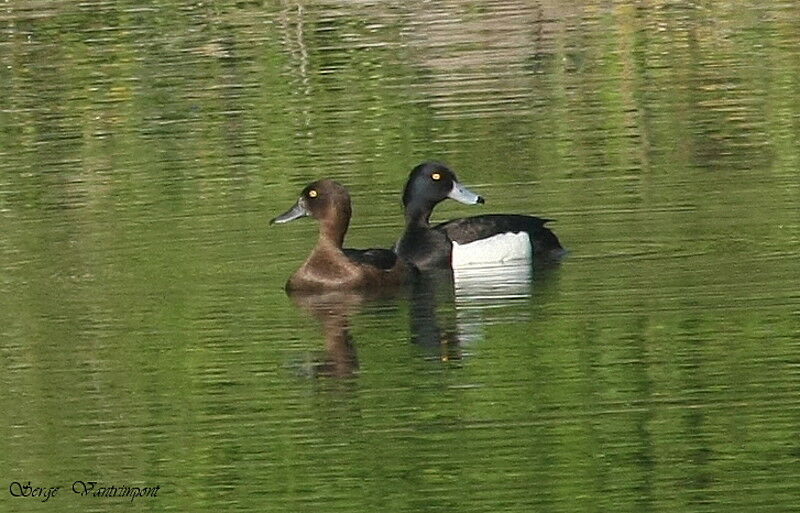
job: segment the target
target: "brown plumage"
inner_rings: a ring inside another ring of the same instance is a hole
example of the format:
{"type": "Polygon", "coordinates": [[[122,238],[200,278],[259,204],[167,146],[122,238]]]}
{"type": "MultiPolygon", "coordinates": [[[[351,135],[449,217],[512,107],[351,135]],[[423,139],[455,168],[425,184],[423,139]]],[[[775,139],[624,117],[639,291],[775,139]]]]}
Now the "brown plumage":
{"type": "Polygon", "coordinates": [[[405,263],[390,250],[384,249],[353,250],[343,248],[344,237],[348,228],[351,215],[351,203],[348,190],[334,180],[324,179],[311,184],[304,189],[295,205],[285,213],[273,219],[270,223],[284,223],[305,216],[311,216],[319,222],[319,237],[316,245],[306,260],[289,279],[286,285],[287,291],[311,291],[350,290],[392,287],[405,283],[410,273],[405,263]]]}

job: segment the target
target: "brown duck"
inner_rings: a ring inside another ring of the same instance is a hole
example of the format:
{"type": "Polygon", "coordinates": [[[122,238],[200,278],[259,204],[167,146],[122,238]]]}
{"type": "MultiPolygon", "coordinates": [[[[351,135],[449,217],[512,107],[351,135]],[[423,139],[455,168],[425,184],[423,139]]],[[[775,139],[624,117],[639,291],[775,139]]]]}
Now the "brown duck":
{"type": "Polygon", "coordinates": [[[286,291],[305,291],[358,290],[396,286],[405,283],[410,274],[410,269],[393,251],[386,249],[372,249],[360,250],[343,248],[344,239],[351,216],[351,200],[347,189],[333,180],[323,179],[308,185],[302,192],[297,202],[285,213],[271,220],[270,224],[287,222],[309,215],[319,222],[319,237],[316,245],[307,259],[286,283],[286,291]]]}

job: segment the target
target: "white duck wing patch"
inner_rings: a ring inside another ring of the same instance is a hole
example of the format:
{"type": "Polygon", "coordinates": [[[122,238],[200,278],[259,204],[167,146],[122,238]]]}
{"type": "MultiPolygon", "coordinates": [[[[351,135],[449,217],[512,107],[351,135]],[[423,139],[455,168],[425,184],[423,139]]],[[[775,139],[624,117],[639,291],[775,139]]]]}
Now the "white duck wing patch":
{"type": "Polygon", "coordinates": [[[525,231],[517,233],[503,233],[464,244],[453,242],[452,259],[452,267],[454,268],[477,264],[496,263],[517,260],[531,260],[532,252],[529,234],[525,231]]]}

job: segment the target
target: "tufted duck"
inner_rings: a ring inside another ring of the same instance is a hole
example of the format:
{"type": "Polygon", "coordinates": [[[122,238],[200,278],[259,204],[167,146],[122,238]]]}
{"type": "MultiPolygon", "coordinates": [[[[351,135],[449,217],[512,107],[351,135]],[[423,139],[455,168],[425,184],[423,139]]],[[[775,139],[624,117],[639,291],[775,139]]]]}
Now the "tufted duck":
{"type": "Polygon", "coordinates": [[[307,259],[289,279],[286,285],[286,291],[350,290],[392,286],[404,283],[409,274],[409,266],[392,251],[387,249],[375,249],[359,250],[342,248],[351,215],[351,203],[348,191],[341,184],[325,178],[308,185],[302,192],[297,202],[285,213],[271,220],[270,224],[288,222],[308,215],[319,221],[319,237],[316,245],[307,259]]]}
{"type": "Polygon", "coordinates": [[[430,227],[429,220],[432,209],[447,197],[466,204],[484,204],[484,199],[461,185],[452,171],[442,163],[426,162],[415,167],[411,172],[403,193],[406,223],[405,231],[395,246],[396,253],[420,269],[452,268],[456,269],[470,264],[493,263],[524,259],[545,263],[558,262],[566,253],[555,234],[544,225],[551,220],[526,215],[494,214],[477,216],[452,220],[430,227]]]}

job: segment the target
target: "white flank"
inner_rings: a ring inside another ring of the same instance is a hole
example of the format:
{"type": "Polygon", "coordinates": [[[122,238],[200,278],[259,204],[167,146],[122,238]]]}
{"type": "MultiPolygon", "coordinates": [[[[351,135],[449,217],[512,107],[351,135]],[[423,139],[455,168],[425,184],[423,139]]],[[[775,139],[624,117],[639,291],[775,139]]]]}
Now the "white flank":
{"type": "Polygon", "coordinates": [[[529,236],[527,232],[499,234],[488,238],[461,245],[453,241],[452,260],[452,269],[477,264],[500,263],[515,260],[531,260],[532,254],[529,236]]]}

